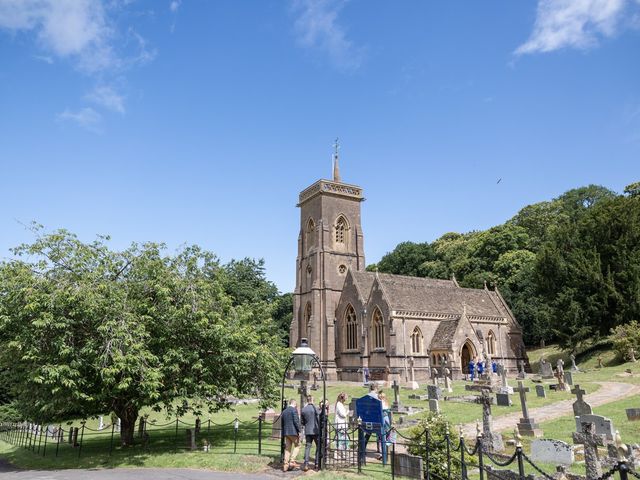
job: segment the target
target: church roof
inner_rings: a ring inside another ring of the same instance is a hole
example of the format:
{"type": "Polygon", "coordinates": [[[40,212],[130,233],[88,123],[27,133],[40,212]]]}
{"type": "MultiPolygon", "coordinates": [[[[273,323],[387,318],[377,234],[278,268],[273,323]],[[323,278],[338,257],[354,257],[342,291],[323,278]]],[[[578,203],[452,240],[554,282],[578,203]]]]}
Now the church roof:
{"type": "MultiPolygon", "coordinates": [[[[509,317],[509,313],[504,309],[497,306],[502,305],[495,292],[483,289],[464,288],[457,286],[453,280],[446,280],[405,276],[388,274],[379,274],[378,278],[392,310],[462,315],[464,306],[468,316],[509,317]],[[492,293],[496,298],[492,298],[492,293]]],[[[375,278],[375,274],[369,274],[375,278]]]]}
{"type": "Polygon", "coordinates": [[[352,270],[351,272],[353,277],[354,283],[362,296],[364,297],[363,300],[365,302],[367,301],[375,278],[375,274],[370,272],[362,271],[358,271],[352,270]]]}
{"type": "Polygon", "coordinates": [[[434,334],[431,342],[430,349],[441,349],[445,350],[450,348],[458,327],[459,319],[453,319],[451,320],[445,320],[440,322],[434,334]]]}

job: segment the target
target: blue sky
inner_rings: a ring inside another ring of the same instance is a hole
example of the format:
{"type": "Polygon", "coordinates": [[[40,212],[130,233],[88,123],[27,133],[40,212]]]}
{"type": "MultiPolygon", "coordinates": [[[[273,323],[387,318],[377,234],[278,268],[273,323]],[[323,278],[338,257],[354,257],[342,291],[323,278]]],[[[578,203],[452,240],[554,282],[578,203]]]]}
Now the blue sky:
{"type": "Polygon", "coordinates": [[[640,178],[640,0],[564,0],[469,2],[391,2],[378,0],[210,1],[184,0],[0,0],[0,258],[9,258],[9,248],[33,238],[23,225],[34,220],[53,230],[64,226],[89,241],[96,234],[111,234],[114,248],[145,240],[165,241],[171,249],[193,242],[217,253],[225,261],[246,256],[266,259],[268,276],[284,291],[293,290],[299,214],[295,206],[298,192],[319,178],[330,176],[333,138],[340,136],[342,180],[364,187],[363,222],[367,260],[371,264],[401,241],[432,241],[446,232],[482,229],[504,222],[526,204],[549,199],[573,187],[596,183],[618,191],[640,178]]]}

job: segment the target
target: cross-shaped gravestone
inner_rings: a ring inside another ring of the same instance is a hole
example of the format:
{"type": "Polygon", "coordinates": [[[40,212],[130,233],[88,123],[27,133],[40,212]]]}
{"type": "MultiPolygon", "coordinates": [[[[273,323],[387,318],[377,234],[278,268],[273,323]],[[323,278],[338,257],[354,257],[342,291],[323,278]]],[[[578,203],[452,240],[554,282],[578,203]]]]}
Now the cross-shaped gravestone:
{"type": "Polygon", "coordinates": [[[445,369],[445,389],[446,389],[448,393],[452,393],[451,379],[450,377],[451,373],[449,369],[445,369]]]}
{"type": "Polygon", "coordinates": [[[574,388],[570,391],[577,396],[577,400],[573,404],[573,408],[574,416],[580,416],[586,414],[593,414],[592,407],[583,399],[583,395],[587,392],[581,388],[577,383],[574,388]]]}
{"type": "Polygon", "coordinates": [[[481,403],[483,410],[483,438],[482,442],[485,449],[489,451],[498,452],[503,451],[504,447],[502,437],[499,433],[493,431],[491,405],[493,400],[489,389],[483,389],[479,398],[479,402],[481,403]]]}
{"type": "Polygon", "coordinates": [[[519,433],[523,435],[538,437],[542,435],[542,431],[540,430],[539,425],[535,423],[533,419],[529,418],[528,408],[526,402],[526,394],[529,390],[529,388],[524,386],[523,381],[518,381],[518,388],[513,389],[519,393],[523,417],[517,425],[519,433]]]}
{"type": "Polygon", "coordinates": [[[604,446],[604,435],[600,435],[593,433],[596,427],[591,423],[582,423],[582,432],[573,432],[573,442],[576,444],[580,444],[584,445],[584,454],[587,480],[594,480],[600,477],[602,473],[597,447],[600,446],[604,446]]]}
{"type": "Polygon", "coordinates": [[[517,378],[520,379],[524,379],[526,378],[525,365],[523,360],[519,360],[518,362],[518,366],[519,370],[517,378]]]}
{"type": "Polygon", "coordinates": [[[394,401],[392,406],[392,410],[397,412],[398,411],[400,407],[399,392],[400,387],[396,380],[394,380],[392,386],[392,387],[394,394],[394,401]]]}

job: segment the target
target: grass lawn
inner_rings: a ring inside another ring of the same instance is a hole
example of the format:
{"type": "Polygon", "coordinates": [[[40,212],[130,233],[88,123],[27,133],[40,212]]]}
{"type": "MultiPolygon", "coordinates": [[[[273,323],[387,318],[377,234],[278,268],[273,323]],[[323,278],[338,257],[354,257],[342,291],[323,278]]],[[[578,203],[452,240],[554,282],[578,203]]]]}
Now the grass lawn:
{"type": "MultiPolygon", "coordinates": [[[[230,471],[254,472],[268,470],[279,454],[279,440],[270,439],[271,423],[264,423],[262,433],[262,453],[258,456],[258,424],[256,420],[259,410],[257,404],[240,404],[229,410],[201,417],[201,430],[197,436],[198,451],[187,451],[186,429],[193,428],[195,417],[188,414],[178,420],[176,432],[176,419],[146,408],[140,413],[148,415],[147,431],[150,440],[145,446],[136,435],[136,446],[120,448],[117,432],[111,444],[111,427],[97,433],[98,418],[87,419],[81,452],[67,443],[61,443],[56,454],[56,444],[49,441],[45,452],[43,443],[37,444],[32,451],[0,441],[0,456],[19,467],[48,469],[57,468],[166,467],[183,467],[230,471]],[[236,418],[241,422],[236,436],[232,423],[236,418]],[[201,450],[205,443],[212,445],[208,453],[201,450]]],[[[574,375],[574,383],[578,383],[590,394],[601,388],[598,381],[614,381],[640,384],[640,375],[629,375],[624,372],[628,368],[640,373],[640,364],[617,363],[612,352],[602,352],[605,368],[596,368],[598,351],[579,357],[578,364],[583,372],[574,375]]],[[[640,397],[617,401],[595,408],[593,412],[611,418],[627,443],[640,443],[640,427],[626,421],[625,408],[640,407],[640,397]]],[[[470,423],[482,418],[482,407],[477,404],[440,401],[441,410],[452,426],[452,433],[456,432],[458,424],[470,423]]],[[[543,424],[544,436],[572,443],[570,434],[576,429],[572,414],[543,424]]],[[[535,396],[534,382],[529,379],[524,382],[531,390],[527,397],[530,409],[573,398],[569,392],[547,392],[547,399],[535,396]]],[[[339,392],[345,391],[351,398],[364,396],[368,390],[358,384],[328,385],[327,396],[332,405],[339,392]]],[[[542,349],[533,350],[529,354],[534,370],[541,355],[554,363],[559,356],[565,356],[565,367],[571,367],[567,356],[553,346],[542,349]]],[[[419,418],[427,414],[428,402],[407,398],[413,391],[401,388],[400,399],[404,405],[422,408],[423,412],[404,418],[419,418]]],[[[518,395],[513,395],[511,407],[493,407],[493,417],[521,411],[518,395]]],[[[367,475],[372,478],[387,478],[390,470],[382,471],[381,465],[369,465],[367,475]]],[[[445,395],[474,395],[464,389],[466,382],[458,381],[453,384],[454,393],[445,395]]],[[[317,473],[316,478],[355,478],[356,474],[317,473]]],[[[66,432],[71,427],[81,427],[80,418],[61,423],[66,432]]],[[[285,388],[285,397],[298,398],[297,390],[285,388]]],[[[386,395],[393,402],[393,390],[387,387],[386,395]]],[[[314,394],[318,402],[321,398],[322,392],[317,390],[314,394]]],[[[545,471],[554,472],[554,466],[545,466],[545,471]]],[[[525,439],[525,452],[529,452],[529,441],[525,439]]],[[[108,412],[104,412],[104,422],[109,423],[108,412]]],[[[517,382],[510,378],[510,385],[516,386],[517,382]]],[[[579,473],[583,467],[578,465],[574,469],[579,473]]],[[[418,393],[424,393],[424,384],[418,393]]]]}

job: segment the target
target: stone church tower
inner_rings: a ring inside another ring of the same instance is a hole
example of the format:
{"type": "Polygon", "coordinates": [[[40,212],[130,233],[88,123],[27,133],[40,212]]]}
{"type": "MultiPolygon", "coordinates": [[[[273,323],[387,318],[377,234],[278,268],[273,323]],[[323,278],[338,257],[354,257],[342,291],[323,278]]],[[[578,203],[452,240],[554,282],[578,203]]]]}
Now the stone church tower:
{"type": "Polygon", "coordinates": [[[310,347],[318,354],[329,379],[336,379],[335,340],[336,307],[340,298],[347,272],[365,270],[365,263],[360,203],[364,200],[361,187],[344,183],[340,180],[337,146],[334,161],[333,181],[319,180],[301,192],[299,196],[300,218],[300,231],[298,239],[298,253],[296,263],[296,285],[294,293],[294,314],[290,334],[290,346],[297,346],[301,338],[308,338],[310,347]]]}

